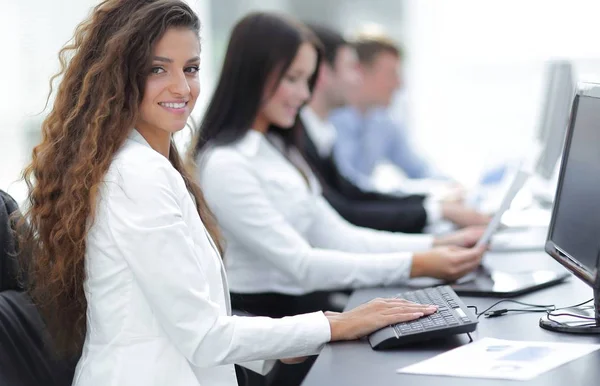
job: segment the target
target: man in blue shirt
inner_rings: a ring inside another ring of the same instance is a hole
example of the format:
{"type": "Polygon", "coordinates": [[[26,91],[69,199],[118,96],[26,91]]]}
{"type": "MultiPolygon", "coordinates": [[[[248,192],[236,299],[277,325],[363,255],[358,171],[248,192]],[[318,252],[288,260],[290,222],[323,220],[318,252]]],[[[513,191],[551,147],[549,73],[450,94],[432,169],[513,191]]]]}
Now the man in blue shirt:
{"type": "Polygon", "coordinates": [[[451,202],[429,195],[413,194],[400,196],[375,192],[371,189],[363,189],[346,178],[340,171],[332,159],[332,153],[337,136],[336,128],[328,120],[331,111],[348,103],[348,96],[354,92],[361,83],[360,75],[357,69],[358,59],[355,50],[338,32],[321,25],[308,24],[323,45],[323,60],[320,65],[318,78],[309,103],[301,111],[295,128],[294,143],[313,172],[319,180],[323,195],[335,210],[348,221],[358,226],[396,232],[419,233],[441,223],[450,222],[459,227],[487,224],[490,218],[457,202],[451,202]]]}
{"type": "Polygon", "coordinates": [[[350,96],[351,105],[338,109],[331,114],[330,120],[337,129],[338,135],[334,153],[335,160],[342,173],[357,185],[364,189],[373,189],[372,178],[373,171],[378,164],[384,161],[390,162],[399,168],[409,179],[421,179],[435,177],[435,173],[425,160],[416,153],[412,145],[406,128],[390,116],[388,108],[396,91],[401,85],[399,69],[402,54],[399,48],[391,41],[382,37],[359,38],[354,44],[359,60],[363,82],[357,92],[350,96]]]}

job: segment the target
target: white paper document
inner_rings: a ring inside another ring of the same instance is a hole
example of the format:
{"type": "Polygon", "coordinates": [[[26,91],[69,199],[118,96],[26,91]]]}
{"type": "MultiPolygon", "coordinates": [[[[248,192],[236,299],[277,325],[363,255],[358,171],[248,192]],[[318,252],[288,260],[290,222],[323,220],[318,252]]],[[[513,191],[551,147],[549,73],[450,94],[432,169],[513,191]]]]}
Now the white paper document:
{"type": "Polygon", "coordinates": [[[490,378],[514,380],[529,380],[545,372],[599,349],[600,345],[545,342],[519,341],[513,341],[490,338],[485,338],[465,345],[419,363],[397,370],[398,373],[480,378],[490,378]]]}

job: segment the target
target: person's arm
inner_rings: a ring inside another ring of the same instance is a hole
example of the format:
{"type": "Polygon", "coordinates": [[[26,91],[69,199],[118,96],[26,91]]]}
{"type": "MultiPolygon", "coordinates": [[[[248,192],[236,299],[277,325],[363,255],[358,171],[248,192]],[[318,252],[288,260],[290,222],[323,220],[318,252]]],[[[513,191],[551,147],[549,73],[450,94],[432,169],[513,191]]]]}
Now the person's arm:
{"type": "Polygon", "coordinates": [[[345,219],[355,225],[363,227],[394,232],[415,233],[422,233],[424,228],[427,223],[427,215],[424,207],[422,198],[413,196],[403,197],[398,197],[388,196],[381,199],[374,199],[356,200],[350,199],[341,194],[332,187],[325,185],[323,187],[323,195],[334,209],[345,219]]]}
{"type": "MultiPolygon", "coordinates": [[[[411,271],[412,253],[393,251],[390,245],[386,253],[349,253],[338,250],[314,248],[286,220],[266,196],[256,175],[252,167],[244,158],[232,151],[218,149],[213,151],[203,163],[199,176],[206,200],[222,228],[255,255],[260,258],[266,259],[277,269],[293,278],[307,292],[347,288],[396,284],[408,278],[411,271]]],[[[346,227],[342,229],[328,229],[329,234],[346,231],[346,227]]]]}
{"type": "Polygon", "coordinates": [[[395,251],[408,251],[413,252],[431,249],[434,242],[434,236],[422,234],[408,234],[387,232],[355,226],[342,218],[327,202],[323,197],[319,196],[316,200],[316,207],[315,211],[317,215],[310,229],[310,242],[317,246],[351,252],[378,253],[383,253],[395,251]]]}
{"type": "Polygon", "coordinates": [[[323,195],[334,209],[349,222],[358,226],[395,232],[416,233],[421,233],[427,223],[428,217],[424,203],[425,197],[421,195],[413,195],[401,197],[382,193],[368,192],[362,190],[340,174],[330,158],[323,162],[329,163],[331,170],[327,173],[320,173],[319,164],[313,161],[313,170],[317,170],[323,190],[323,195]]]}
{"type": "Polygon", "coordinates": [[[405,234],[382,231],[355,226],[341,217],[323,197],[319,196],[316,200],[315,212],[317,215],[310,229],[309,242],[314,246],[352,252],[385,252],[397,250],[403,250],[415,252],[428,250],[436,246],[453,245],[469,247],[475,244],[484,231],[480,228],[467,228],[447,235],[435,237],[423,234],[405,234]]]}
{"type": "Polygon", "coordinates": [[[327,318],[321,312],[280,319],[273,319],[261,317],[238,317],[224,316],[220,306],[210,298],[209,278],[202,261],[219,258],[207,242],[206,248],[196,246],[193,240],[191,230],[184,220],[180,204],[188,193],[169,165],[147,165],[146,170],[128,170],[125,166],[119,170],[118,182],[106,184],[108,194],[103,197],[100,210],[105,210],[110,233],[119,252],[126,261],[136,283],[141,290],[159,323],[171,342],[192,365],[200,367],[208,367],[266,359],[276,359],[316,354],[331,337],[330,325],[327,318]]]}

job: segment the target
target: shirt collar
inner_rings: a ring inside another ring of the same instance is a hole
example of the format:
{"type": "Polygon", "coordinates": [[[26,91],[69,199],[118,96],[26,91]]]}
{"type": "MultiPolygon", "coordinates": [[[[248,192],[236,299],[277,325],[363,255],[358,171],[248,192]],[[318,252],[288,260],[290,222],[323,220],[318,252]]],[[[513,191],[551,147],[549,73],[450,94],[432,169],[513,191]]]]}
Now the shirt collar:
{"type": "Polygon", "coordinates": [[[336,141],[337,133],[334,125],[330,122],[322,120],[309,106],[305,106],[300,112],[300,116],[305,127],[309,137],[315,145],[321,157],[326,157],[330,156],[336,141]]]}
{"type": "Polygon", "coordinates": [[[146,139],[136,130],[138,129],[133,128],[130,132],[128,136],[128,139],[143,145],[151,148],[150,144],[146,141],[146,139]]]}
{"type": "Polygon", "coordinates": [[[250,129],[239,141],[236,145],[237,149],[244,155],[247,157],[253,157],[257,155],[261,144],[265,138],[264,134],[256,130],[250,129]]]}

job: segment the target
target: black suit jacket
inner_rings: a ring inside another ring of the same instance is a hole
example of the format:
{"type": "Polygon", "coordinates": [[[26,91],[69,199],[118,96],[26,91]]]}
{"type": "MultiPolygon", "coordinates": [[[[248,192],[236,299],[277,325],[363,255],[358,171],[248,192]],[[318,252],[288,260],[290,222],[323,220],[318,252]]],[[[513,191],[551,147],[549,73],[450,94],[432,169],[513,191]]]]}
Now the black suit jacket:
{"type": "Polygon", "coordinates": [[[319,154],[315,145],[309,136],[301,119],[299,119],[296,145],[319,179],[323,189],[323,195],[337,212],[348,221],[358,226],[394,232],[415,233],[421,233],[426,225],[427,215],[423,204],[425,197],[421,195],[412,195],[400,197],[377,193],[363,191],[342,175],[339,171],[331,157],[322,158],[319,154]]]}

